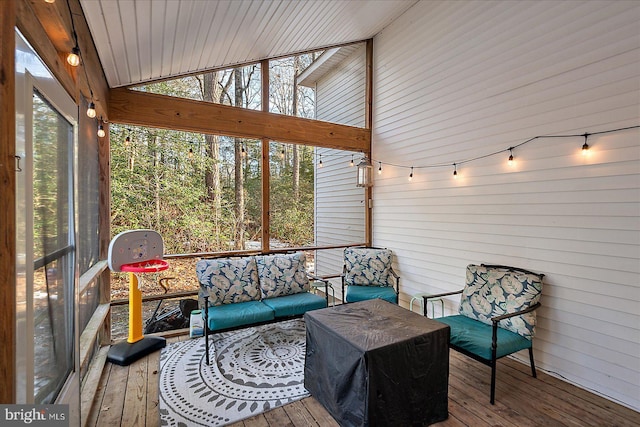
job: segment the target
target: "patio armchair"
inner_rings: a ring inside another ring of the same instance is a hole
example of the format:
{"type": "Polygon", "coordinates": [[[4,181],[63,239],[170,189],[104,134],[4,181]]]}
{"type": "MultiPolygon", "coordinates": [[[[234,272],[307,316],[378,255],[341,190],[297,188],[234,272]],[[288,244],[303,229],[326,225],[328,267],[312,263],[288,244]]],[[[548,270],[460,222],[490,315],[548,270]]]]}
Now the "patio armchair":
{"type": "Polygon", "coordinates": [[[378,298],[397,304],[399,289],[399,277],[392,267],[392,251],[388,249],[369,247],[353,247],[344,249],[344,261],[342,277],[342,296],[345,303],[354,302],[378,298]]]}
{"type": "Polygon", "coordinates": [[[536,373],[533,354],[532,341],[535,334],[536,316],[535,310],[541,306],[540,301],[544,274],[538,274],[519,268],[497,265],[471,265],[466,268],[466,285],[462,290],[432,295],[424,296],[424,307],[429,300],[457,294],[461,294],[459,314],[437,318],[437,320],[450,326],[450,348],[491,367],[491,380],[490,403],[495,404],[496,360],[522,350],[528,350],[532,375],[535,379],[536,373]]]}

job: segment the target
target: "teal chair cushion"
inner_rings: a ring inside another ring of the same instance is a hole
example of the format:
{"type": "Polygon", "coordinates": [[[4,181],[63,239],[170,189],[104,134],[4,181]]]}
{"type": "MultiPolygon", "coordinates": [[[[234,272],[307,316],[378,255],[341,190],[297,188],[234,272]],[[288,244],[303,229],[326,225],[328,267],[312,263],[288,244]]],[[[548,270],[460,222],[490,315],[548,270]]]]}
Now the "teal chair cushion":
{"type": "Polygon", "coordinates": [[[208,314],[208,328],[213,331],[236,327],[244,325],[269,321],[274,319],[274,311],[269,307],[259,301],[250,301],[209,307],[208,314]]]}
{"type": "MultiPolygon", "coordinates": [[[[462,293],[459,314],[472,318],[490,325],[492,317],[523,310],[532,306],[539,302],[542,290],[542,279],[540,275],[502,268],[472,264],[467,266],[466,275],[466,285],[462,293]]],[[[501,321],[499,326],[505,328],[526,338],[530,339],[535,335],[536,313],[532,312],[512,317],[501,321]]]]}
{"type": "Polygon", "coordinates": [[[303,314],[307,311],[319,309],[327,307],[326,299],[318,295],[306,292],[291,295],[281,296],[277,298],[264,299],[262,302],[273,310],[275,314],[275,317],[281,317],[294,316],[303,314]]]}
{"type": "MultiPolygon", "coordinates": [[[[462,315],[454,315],[435,319],[450,326],[453,332],[455,329],[455,334],[451,334],[450,344],[464,349],[481,357],[486,360],[491,360],[492,326],[475,320],[462,315]]],[[[518,334],[502,328],[498,327],[497,332],[497,344],[496,359],[518,351],[531,348],[532,344],[531,340],[525,338],[518,334]]]]}
{"type": "Polygon", "coordinates": [[[397,304],[397,295],[393,287],[387,286],[380,287],[368,286],[357,286],[351,285],[346,288],[345,302],[355,302],[379,298],[395,304],[397,304]]]}

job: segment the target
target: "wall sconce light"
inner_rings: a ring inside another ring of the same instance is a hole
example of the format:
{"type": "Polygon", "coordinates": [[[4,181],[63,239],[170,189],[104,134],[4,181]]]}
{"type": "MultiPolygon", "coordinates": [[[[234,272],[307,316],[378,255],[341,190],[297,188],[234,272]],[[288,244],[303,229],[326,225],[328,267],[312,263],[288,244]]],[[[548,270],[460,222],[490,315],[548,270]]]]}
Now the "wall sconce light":
{"type": "Polygon", "coordinates": [[[373,184],[373,178],[372,171],[373,173],[373,168],[369,160],[366,157],[361,160],[357,166],[357,187],[371,187],[373,184]]]}

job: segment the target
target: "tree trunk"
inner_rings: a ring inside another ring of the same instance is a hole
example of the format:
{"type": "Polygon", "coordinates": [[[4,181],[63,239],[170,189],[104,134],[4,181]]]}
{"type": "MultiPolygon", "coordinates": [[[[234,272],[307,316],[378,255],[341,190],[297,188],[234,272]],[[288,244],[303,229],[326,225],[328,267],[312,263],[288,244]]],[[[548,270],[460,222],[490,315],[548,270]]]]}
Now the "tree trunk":
{"type": "MultiPolygon", "coordinates": [[[[236,221],[235,240],[235,249],[239,250],[243,249],[244,245],[245,218],[244,211],[244,185],[243,162],[241,153],[242,143],[242,138],[234,138],[235,148],[234,152],[235,156],[235,217],[236,221]]],[[[238,68],[234,69],[235,97],[235,107],[242,107],[243,95],[243,87],[242,70],[238,68]]]]}
{"type": "MultiPolygon", "coordinates": [[[[299,193],[300,191],[300,159],[298,145],[294,143],[293,148],[293,166],[293,195],[295,204],[298,204],[300,197],[299,193]]],[[[300,61],[299,56],[294,56],[294,77],[292,99],[292,115],[297,117],[298,107],[298,87],[297,76],[300,70],[300,61]]]]}
{"type": "MultiPolygon", "coordinates": [[[[214,238],[215,244],[215,250],[221,249],[220,240],[220,231],[221,204],[222,192],[220,174],[220,165],[219,158],[220,154],[219,137],[216,135],[205,135],[205,148],[207,157],[211,160],[211,165],[205,169],[205,182],[207,193],[207,201],[212,204],[214,215],[214,228],[215,234],[214,238]]],[[[216,93],[217,72],[203,74],[203,78],[202,93],[203,101],[213,102],[220,97],[220,93],[216,93]]]]}

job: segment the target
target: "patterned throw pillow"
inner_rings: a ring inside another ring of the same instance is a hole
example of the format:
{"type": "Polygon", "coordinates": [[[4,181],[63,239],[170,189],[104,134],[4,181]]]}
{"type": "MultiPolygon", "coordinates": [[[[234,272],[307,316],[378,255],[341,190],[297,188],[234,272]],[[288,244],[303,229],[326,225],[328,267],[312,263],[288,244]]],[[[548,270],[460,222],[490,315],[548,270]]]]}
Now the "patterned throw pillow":
{"type": "Polygon", "coordinates": [[[345,284],[349,285],[366,286],[390,286],[389,278],[392,260],[392,254],[391,250],[385,249],[361,248],[346,248],[344,251],[344,259],[346,268],[345,279],[345,284]]]}
{"type": "MultiPolygon", "coordinates": [[[[493,324],[489,318],[522,310],[536,304],[540,299],[542,288],[542,276],[501,268],[473,265],[468,265],[466,272],[466,285],[462,294],[459,313],[487,324],[493,324]]],[[[531,339],[535,335],[536,311],[500,321],[499,326],[519,334],[527,339],[531,339]]]]}
{"type": "Polygon", "coordinates": [[[208,292],[210,304],[214,306],[256,300],[260,300],[260,295],[256,264],[253,257],[244,257],[242,258],[227,258],[204,260],[199,261],[196,265],[196,273],[201,286],[201,294],[204,289],[208,292]]]}
{"type": "Polygon", "coordinates": [[[256,260],[260,287],[263,299],[273,298],[278,296],[294,294],[309,291],[310,287],[305,265],[306,260],[304,253],[255,256],[256,260]]]}

